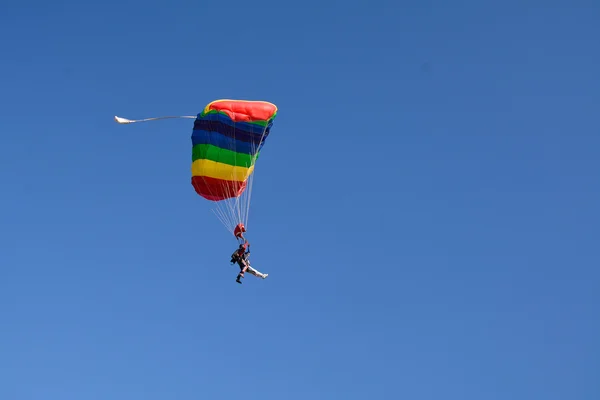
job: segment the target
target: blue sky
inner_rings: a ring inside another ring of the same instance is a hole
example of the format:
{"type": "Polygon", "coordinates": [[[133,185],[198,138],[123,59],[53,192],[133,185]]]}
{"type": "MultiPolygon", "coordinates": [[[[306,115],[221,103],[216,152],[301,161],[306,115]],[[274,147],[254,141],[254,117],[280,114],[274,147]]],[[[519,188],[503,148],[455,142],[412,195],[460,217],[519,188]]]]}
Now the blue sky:
{"type": "Polygon", "coordinates": [[[599,5],[592,1],[506,2],[444,1],[302,2],[253,1],[148,3],[149,2],[2,2],[0,17],[0,134],[2,195],[0,199],[0,398],[8,400],[301,399],[590,400],[599,398],[600,276],[600,161],[599,5]],[[249,276],[238,286],[229,256],[237,244],[190,185],[191,120],[170,120],[122,127],[113,121],[114,114],[130,118],[199,113],[208,102],[222,98],[269,100],[279,106],[279,115],[256,168],[249,227],[253,265],[270,276],[264,281],[249,276]]]}

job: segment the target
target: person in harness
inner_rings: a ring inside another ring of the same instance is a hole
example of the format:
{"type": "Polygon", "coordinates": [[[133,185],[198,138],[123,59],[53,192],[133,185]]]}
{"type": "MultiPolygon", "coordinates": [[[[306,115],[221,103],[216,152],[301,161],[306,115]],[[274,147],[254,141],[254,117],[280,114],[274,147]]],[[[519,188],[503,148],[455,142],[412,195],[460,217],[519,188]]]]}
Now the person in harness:
{"type": "Polygon", "coordinates": [[[236,282],[242,284],[240,279],[244,278],[244,274],[246,271],[253,275],[258,277],[264,279],[268,276],[268,274],[264,274],[251,267],[249,262],[250,246],[247,241],[244,243],[239,245],[238,249],[235,250],[231,256],[231,260],[230,261],[232,264],[237,263],[240,268],[240,273],[237,275],[236,282]]]}

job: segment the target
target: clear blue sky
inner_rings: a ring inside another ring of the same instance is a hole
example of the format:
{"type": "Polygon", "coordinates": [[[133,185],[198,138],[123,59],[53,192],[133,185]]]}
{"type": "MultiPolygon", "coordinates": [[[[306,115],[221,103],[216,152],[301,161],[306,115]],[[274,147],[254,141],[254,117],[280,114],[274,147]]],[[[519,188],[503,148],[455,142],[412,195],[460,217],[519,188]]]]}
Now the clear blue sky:
{"type": "Polygon", "coordinates": [[[600,396],[600,119],[600,5],[593,1],[411,1],[311,1],[299,3],[275,1],[172,1],[170,6],[139,1],[55,2],[2,2],[0,14],[0,180],[0,399],[5,400],[110,400],[217,399],[597,400],[600,396]],[[199,113],[208,102],[222,98],[267,100],[279,105],[279,114],[256,169],[248,235],[256,268],[271,275],[265,281],[248,276],[240,286],[228,258],[237,244],[190,185],[192,120],[172,120],[125,126],[114,123],[113,115],[131,118],[199,113]]]}

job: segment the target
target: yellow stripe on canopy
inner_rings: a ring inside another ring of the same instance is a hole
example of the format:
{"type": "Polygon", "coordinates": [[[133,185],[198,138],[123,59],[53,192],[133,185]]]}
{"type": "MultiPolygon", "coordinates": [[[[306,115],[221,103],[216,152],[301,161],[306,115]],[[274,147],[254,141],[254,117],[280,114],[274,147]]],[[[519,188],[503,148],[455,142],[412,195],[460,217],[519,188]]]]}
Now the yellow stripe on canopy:
{"type": "Polygon", "coordinates": [[[218,179],[243,182],[253,173],[254,165],[248,168],[244,167],[233,166],[228,164],[221,163],[206,159],[198,159],[192,163],[191,170],[193,176],[203,176],[218,179]]]}

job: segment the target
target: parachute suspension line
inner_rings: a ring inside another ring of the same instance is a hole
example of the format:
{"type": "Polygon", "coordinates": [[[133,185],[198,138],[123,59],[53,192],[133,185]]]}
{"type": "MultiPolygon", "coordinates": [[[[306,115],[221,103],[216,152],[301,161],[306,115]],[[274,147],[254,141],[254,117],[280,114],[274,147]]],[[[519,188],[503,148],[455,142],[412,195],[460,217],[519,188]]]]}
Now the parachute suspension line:
{"type": "MultiPolygon", "coordinates": [[[[245,213],[243,221],[245,227],[248,229],[248,225],[250,205],[250,201],[252,193],[252,186],[255,174],[255,168],[252,173],[248,178],[246,191],[243,200],[242,198],[244,205],[245,213]]],[[[252,166],[254,167],[254,162],[253,160],[252,166]]],[[[254,148],[253,151],[254,153],[254,148]]]]}
{"type": "MultiPolygon", "coordinates": [[[[216,207],[212,210],[213,212],[225,227],[227,228],[232,225],[231,224],[231,220],[230,222],[227,214],[220,206],[219,202],[217,202],[217,207],[216,207]]],[[[212,197],[215,194],[209,189],[209,193],[212,197]]],[[[201,177],[205,182],[206,183],[205,177],[201,177]]],[[[207,185],[206,187],[210,188],[211,187],[207,185]]]]}
{"type": "Polygon", "coordinates": [[[232,229],[228,228],[232,225],[230,224],[232,223],[228,222],[227,218],[222,216],[222,213],[215,208],[212,210],[219,220],[220,220],[224,227],[228,232],[232,232],[233,228],[232,229]]]}
{"type": "MultiPolygon", "coordinates": [[[[241,214],[239,206],[239,196],[231,197],[229,199],[234,217],[238,222],[242,222],[241,219],[241,214]]],[[[235,141],[237,131],[236,122],[233,118],[233,126],[234,148],[234,164],[237,165],[237,152],[236,139],[235,141]]],[[[234,168],[234,173],[233,180],[238,182],[237,170],[238,169],[234,168]]],[[[230,193],[230,196],[236,194],[230,193]]]]}
{"type": "MultiPolygon", "coordinates": [[[[239,197],[233,190],[233,186],[225,185],[222,190],[222,194],[227,198],[216,202],[216,206],[213,211],[229,233],[233,233],[236,225],[245,220],[244,215],[244,210],[242,209],[240,201],[246,194],[247,188],[239,197]]],[[[238,170],[234,168],[233,180],[236,181],[240,178],[238,175],[238,170]]],[[[235,160],[234,164],[237,164],[237,149],[234,141],[234,148],[235,160]]],[[[236,123],[234,120],[233,125],[234,130],[233,135],[235,138],[236,130],[236,123]]],[[[211,126],[210,135],[216,129],[211,126]]],[[[208,123],[212,125],[212,121],[208,123]]]]}
{"type": "MultiPolygon", "coordinates": [[[[254,168],[252,172],[249,176],[240,176],[238,170],[234,168],[234,173],[232,178],[236,181],[246,179],[246,186],[243,192],[238,196],[233,190],[233,186],[224,186],[223,193],[228,199],[216,202],[216,206],[213,212],[218,218],[224,226],[228,232],[232,233],[238,223],[243,223],[246,228],[248,227],[250,209],[255,173],[257,154],[257,150],[261,149],[262,145],[268,127],[268,123],[263,130],[258,144],[252,144],[251,147],[252,158],[250,164],[245,168],[254,168]]],[[[236,121],[233,124],[233,136],[235,137],[237,132],[236,121]]],[[[235,164],[237,164],[237,147],[234,143],[235,164]]]]}
{"type": "MultiPolygon", "coordinates": [[[[246,181],[246,186],[240,196],[235,198],[237,214],[237,218],[238,222],[244,223],[244,227],[245,226],[245,222],[243,217],[244,211],[241,206],[242,200],[247,194],[248,189],[247,184],[247,179],[245,179],[246,181]]],[[[237,126],[236,128],[236,123],[234,120],[234,135],[235,137],[237,126]]],[[[237,159],[237,148],[236,150],[236,161],[237,159]]],[[[236,175],[235,179],[237,180],[238,178],[236,175]]],[[[252,166],[248,166],[249,169],[252,166]]]]}
{"type": "Polygon", "coordinates": [[[247,230],[249,222],[250,207],[253,190],[253,185],[256,172],[256,168],[257,150],[261,148],[262,142],[266,133],[267,126],[265,126],[261,135],[258,145],[252,143],[251,148],[251,152],[253,155],[251,162],[248,168],[253,168],[252,172],[246,179],[246,188],[239,197],[235,198],[236,205],[236,209],[238,213],[238,222],[243,223],[247,230]]]}
{"type": "MultiPolygon", "coordinates": [[[[235,221],[235,216],[233,212],[233,207],[228,198],[224,200],[220,200],[215,202],[215,206],[212,211],[218,218],[227,230],[231,233],[234,229],[237,224],[233,221],[235,221]]],[[[206,187],[209,191],[209,195],[213,196],[222,195],[224,194],[228,197],[232,195],[230,188],[226,186],[225,193],[213,193],[210,186],[204,177],[202,177],[206,187]]],[[[213,135],[213,131],[214,131],[216,127],[210,126],[209,135],[213,135]]],[[[212,125],[212,121],[209,121],[209,125],[212,125]]]]}
{"type": "MultiPolygon", "coordinates": [[[[222,223],[229,232],[232,232],[236,224],[235,222],[235,217],[233,212],[233,208],[231,204],[230,199],[216,201],[216,205],[213,211],[219,218],[222,223]]],[[[229,188],[227,188],[224,194],[227,196],[231,195],[229,188]]],[[[214,193],[209,193],[212,195],[214,193]]]]}
{"type": "MultiPolygon", "coordinates": [[[[246,217],[244,222],[244,226],[248,229],[249,212],[251,201],[253,185],[254,178],[256,171],[255,167],[248,180],[248,186],[247,191],[248,193],[246,199],[246,211],[247,209],[246,217]]],[[[254,168],[258,156],[258,152],[262,147],[263,140],[266,133],[268,126],[268,122],[263,129],[263,131],[257,147],[254,144],[252,153],[254,153],[254,157],[252,161],[252,165],[254,168]]]]}
{"type": "MultiPolygon", "coordinates": [[[[236,217],[235,216],[235,205],[232,201],[232,196],[235,194],[231,191],[234,189],[226,184],[225,191],[226,199],[217,203],[219,205],[223,207],[223,212],[227,217],[228,223],[226,227],[229,232],[232,233],[234,229],[235,225],[238,225],[235,221],[236,217]]],[[[216,129],[211,129],[211,136],[215,130],[216,129]]]]}

